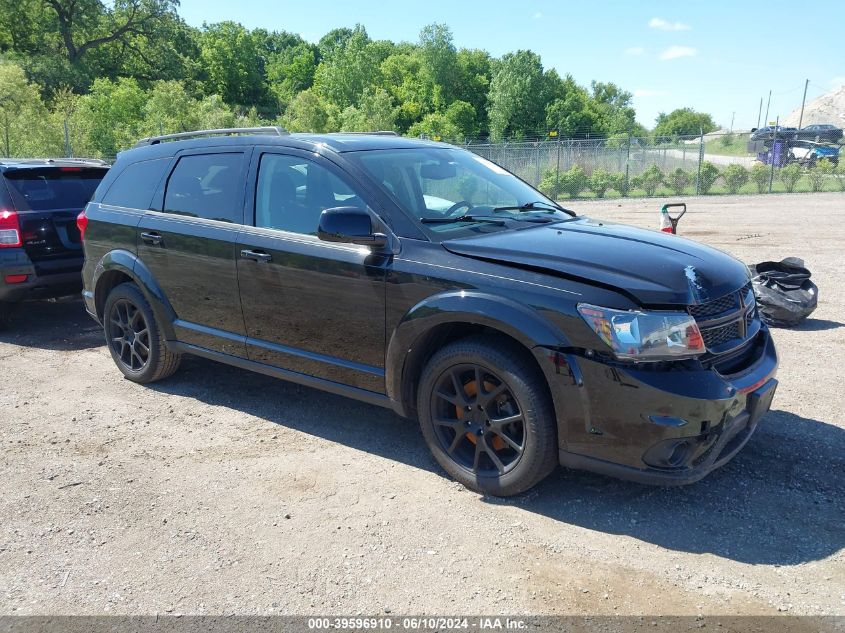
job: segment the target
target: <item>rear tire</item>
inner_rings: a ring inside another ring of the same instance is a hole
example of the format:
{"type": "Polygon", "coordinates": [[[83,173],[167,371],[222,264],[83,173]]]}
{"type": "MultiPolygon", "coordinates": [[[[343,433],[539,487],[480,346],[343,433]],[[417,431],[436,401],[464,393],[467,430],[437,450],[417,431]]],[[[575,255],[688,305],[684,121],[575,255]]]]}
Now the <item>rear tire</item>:
{"type": "Polygon", "coordinates": [[[106,344],[115,363],[127,379],[143,384],[154,382],[170,376],[177,370],[181,361],[181,354],[174,352],[168,347],[149,303],[139,288],[134,283],[123,283],[112,289],[106,300],[103,315],[106,344]]]}
{"type": "Polygon", "coordinates": [[[450,344],[434,354],[423,371],[418,388],[417,407],[422,433],[436,460],[455,479],[470,489],[498,496],[511,496],[528,490],[552,472],[558,464],[556,419],[545,379],[524,348],[508,340],[492,336],[473,336],[450,344]]]}

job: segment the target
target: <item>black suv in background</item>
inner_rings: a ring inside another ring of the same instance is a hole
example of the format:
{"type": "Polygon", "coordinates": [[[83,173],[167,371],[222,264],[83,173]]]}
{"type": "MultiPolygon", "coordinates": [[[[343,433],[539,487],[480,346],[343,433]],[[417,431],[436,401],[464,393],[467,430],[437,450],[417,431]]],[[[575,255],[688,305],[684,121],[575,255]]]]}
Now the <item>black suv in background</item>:
{"type": "Polygon", "coordinates": [[[450,145],[387,135],[292,135],[275,129],[210,131],[147,139],[120,155],[84,213],[84,296],[88,311],[104,325],[106,342],[117,367],[129,379],[144,384],[172,375],[185,352],[388,407],[401,415],[418,417],[425,441],[442,467],[467,487],[503,496],[525,491],[561,464],[655,484],[691,483],[732,458],[749,439],[774,397],[777,358],[769,332],[758,316],[746,266],[722,252],[676,236],[578,217],[492,162],[450,145]]]}
{"type": "Polygon", "coordinates": [[[9,325],[16,305],[23,300],[56,297],[80,293],[83,256],[77,219],[109,168],[103,161],[78,159],[0,159],[0,327],[9,325]]]}

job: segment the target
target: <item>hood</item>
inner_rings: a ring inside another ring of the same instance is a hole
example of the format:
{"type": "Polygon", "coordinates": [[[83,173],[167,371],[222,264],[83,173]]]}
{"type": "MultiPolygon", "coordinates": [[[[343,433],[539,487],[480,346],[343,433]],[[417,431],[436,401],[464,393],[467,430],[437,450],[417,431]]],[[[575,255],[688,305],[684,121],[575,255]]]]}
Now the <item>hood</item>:
{"type": "Polygon", "coordinates": [[[452,253],[502,263],[541,269],[562,277],[591,282],[617,290],[643,305],[688,305],[707,302],[739,289],[748,282],[749,274],[745,264],[720,251],[678,236],[579,217],[573,221],[544,225],[518,231],[505,231],[443,242],[443,246],[452,253]]]}

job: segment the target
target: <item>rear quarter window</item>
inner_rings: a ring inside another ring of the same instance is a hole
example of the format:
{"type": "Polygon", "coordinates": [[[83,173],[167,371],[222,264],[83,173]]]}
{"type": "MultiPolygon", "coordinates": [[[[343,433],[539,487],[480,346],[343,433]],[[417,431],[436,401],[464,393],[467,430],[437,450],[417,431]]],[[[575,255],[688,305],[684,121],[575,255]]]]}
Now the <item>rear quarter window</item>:
{"type": "Polygon", "coordinates": [[[97,187],[107,172],[104,168],[58,167],[30,168],[5,171],[4,175],[14,207],[19,211],[82,210],[92,197],[97,187]]]}
{"type": "Polygon", "coordinates": [[[136,162],[126,167],[117,177],[103,197],[102,204],[145,210],[149,209],[150,203],[170,161],[169,157],[136,162]]]}

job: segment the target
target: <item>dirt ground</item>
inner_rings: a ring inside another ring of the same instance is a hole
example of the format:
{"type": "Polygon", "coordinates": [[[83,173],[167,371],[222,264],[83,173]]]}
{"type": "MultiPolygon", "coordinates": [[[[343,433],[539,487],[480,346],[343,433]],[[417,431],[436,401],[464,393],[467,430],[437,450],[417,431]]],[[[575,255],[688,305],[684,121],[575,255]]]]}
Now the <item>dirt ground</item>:
{"type": "MultiPolygon", "coordinates": [[[[103,346],[101,332],[76,300],[28,305],[15,330],[0,337],[0,614],[276,614],[777,614],[845,614],[845,253],[845,194],[692,199],[679,231],[751,262],[793,255],[805,258],[820,289],[820,308],[800,329],[774,332],[781,356],[780,387],[772,409],[755,437],[733,462],[696,485],[680,488],[648,487],[560,469],[532,492],[508,500],[481,497],[448,480],[429,455],[416,425],[384,410],[202,360],[188,360],[179,375],[147,388],[122,379],[103,346]]],[[[660,200],[574,202],[571,207],[595,217],[656,228],[660,200]]]]}

